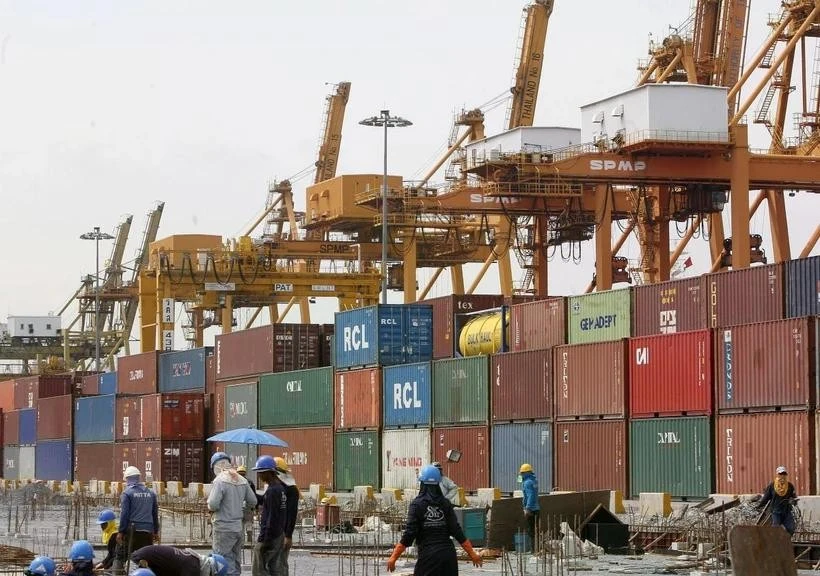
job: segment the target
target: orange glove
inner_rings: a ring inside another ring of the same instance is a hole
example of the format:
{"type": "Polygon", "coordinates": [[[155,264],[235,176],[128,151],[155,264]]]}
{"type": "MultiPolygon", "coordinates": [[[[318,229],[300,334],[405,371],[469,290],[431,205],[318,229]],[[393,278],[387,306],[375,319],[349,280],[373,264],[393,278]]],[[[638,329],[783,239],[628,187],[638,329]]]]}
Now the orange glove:
{"type": "Polygon", "coordinates": [[[462,544],[462,548],[467,552],[472,562],[475,567],[481,567],[483,563],[483,559],[477,554],[473,548],[471,543],[468,539],[462,544]]]}
{"type": "Polygon", "coordinates": [[[394,572],[396,563],[399,558],[404,552],[406,548],[402,543],[398,543],[395,547],[393,552],[387,563],[387,568],[388,572],[394,572]]]}

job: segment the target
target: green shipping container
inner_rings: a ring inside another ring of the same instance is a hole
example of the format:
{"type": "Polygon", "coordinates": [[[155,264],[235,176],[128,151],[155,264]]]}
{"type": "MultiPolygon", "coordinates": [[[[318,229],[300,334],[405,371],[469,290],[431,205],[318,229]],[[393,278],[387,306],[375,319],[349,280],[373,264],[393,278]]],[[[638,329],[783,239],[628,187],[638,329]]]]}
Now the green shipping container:
{"type": "Polygon", "coordinates": [[[445,425],[488,422],[489,408],[489,356],[476,356],[472,357],[438,360],[432,362],[433,386],[433,425],[445,425]]]}
{"type": "Polygon", "coordinates": [[[334,489],[339,490],[351,490],[356,486],[371,486],[378,491],[380,487],[380,440],[378,431],[361,431],[359,432],[336,432],[335,437],[334,474],[334,489]]]}
{"type": "Polygon", "coordinates": [[[684,417],[680,418],[656,418],[644,420],[631,420],[630,425],[630,447],[631,495],[636,498],[641,492],[666,492],[677,498],[706,498],[712,491],[712,437],[709,417],[684,417]]]}
{"type": "Polygon", "coordinates": [[[263,428],[270,427],[327,426],[333,425],[333,370],[329,367],[262,375],[260,379],[259,390],[259,426],[263,428]]]}
{"type": "Polygon", "coordinates": [[[611,341],[631,337],[631,298],[629,288],[584,295],[569,297],[567,310],[568,334],[568,344],[575,344],[611,341]]]}

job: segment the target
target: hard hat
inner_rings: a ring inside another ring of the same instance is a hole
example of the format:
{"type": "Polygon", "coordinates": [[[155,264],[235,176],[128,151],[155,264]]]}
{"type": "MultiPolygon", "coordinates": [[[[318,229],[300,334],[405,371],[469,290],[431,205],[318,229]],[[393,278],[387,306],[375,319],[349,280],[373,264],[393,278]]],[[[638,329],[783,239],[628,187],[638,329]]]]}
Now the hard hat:
{"type": "Polygon", "coordinates": [[[224,452],[219,451],[213,454],[210,460],[210,467],[212,468],[218,462],[222,460],[226,460],[230,461],[230,457],[224,452]]]}
{"type": "Polygon", "coordinates": [[[131,572],[129,576],[155,576],[154,572],[151,569],[147,568],[137,568],[137,569],[131,572]]]}
{"type": "Polygon", "coordinates": [[[273,457],[276,465],[276,471],[281,472],[289,473],[290,471],[287,463],[284,458],[280,457],[273,457]]]}
{"type": "Polygon", "coordinates": [[[441,480],[441,471],[434,465],[425,465],[421,470],[418,478],[420,483],[424,484],[433,485],[439,484],[441,480]]]}
{"type": "Polygon", "coordinates": [[[108,522],[115,520],[116,516],[115,512],[110,509],[105,509],[100,512],[97,520],[97,524],[102,525],[108,522]]]}
{"type": "Polygon", "coordinates": [[[785,466],[779,466],[776,470],[776,472],[778,475],[783,474],[788,474],[787,470],[785,466]]]}
{"type": "Polygon", "coordinates": [[[258,471],[270,471],[272,472],[276,470],[276,464],[274,458],[268,455],[263,455],[258,458],[254,467],[253,466],[253,470],[258,471]]]}
{"type": "Polygon", "coordinates": [[[286,486],[293,486],[297,483],[291,473],[287,463],[284,458],[280,457],[273,457],[276,465],[276,471],[279,478],[286,486]]]}
{"type": "Polygon", "coordinates": [[[31,563],[26,573],[41,576],[54,576],[56,571],[56,564],[50,557],[44,556],[36,556],[31,563]]]}
{"type": "Polygon", "coordinates": [[[133,466],[128,466],[125,470],[123,474],[123,479],[127,479],[131,477],[137,477],[141,476],[141,472],[137,467],[133,466]]]}
{"type": "Polygon", "coordinates": [[[437,461],[436,461],[431,464],[431,465],[438,469],[440,471],[442,471],[442,465],[437,461]]]}
{"type": "Polygon", "coordinates": [[[241,465],[237,467],[236,471],[241,474],[245,474],[247,473],[247,469],[245,465],[241,465]]]}
{"type": "Polygon", "coordinates": [[[77,540],[72,545],[68,557],[69,560],[73,562],[84,561],[90,562],[94,560],[94,552],[91,543],[86,540],[77,540]]]}
{"type": "Polygon", "coordinates": [[[228,567],[228,562],[223,556],[219,554],[213,553],[207,558],[207,562],[210,566],[211,570],[211,574],[215,576],[223,576],[227,573],[228,567]]]}
{"type": "Polygon", "coordinates": [[[529,473],[533,472],[533,468],[531,464],[527,463],[523,463],[520,467],[519,472],[520,474],[525,473],[529,473]]]}

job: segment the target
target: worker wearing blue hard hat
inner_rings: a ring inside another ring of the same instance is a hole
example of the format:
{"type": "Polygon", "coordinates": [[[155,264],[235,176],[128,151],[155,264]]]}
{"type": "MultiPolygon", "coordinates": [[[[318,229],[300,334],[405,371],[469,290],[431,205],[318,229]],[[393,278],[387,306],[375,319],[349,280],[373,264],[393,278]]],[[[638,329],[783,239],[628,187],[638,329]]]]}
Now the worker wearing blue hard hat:
{"type": "Polygon", "coordinates": [[[110,569],[113,565],[116,555],[116,549],[117,545],[116,536],[118,529],[115,512],[110,509],[104,509],[99,513],[96,523],[99,525],[102,532],[102,543],[107,546],[107,555],[101,562],[96,565],[96,569],[110,569]]]}
{"type": "MultiPolygon", "coordinates": [[[[226,576],[230,563],[221,555],[217,554],[201,555],[190,549],[181,549],[166,545],[149,545],[138,550],[132,554],[131,560],[138,569],[147,569],[155,576],[226,576]]],[[[138,574],[136,569],[131,576],[150,576],[144,573],[138,574]]]]}
{"type": "Polygon", "coordinates": [[[263,455],[258,458],[253,470],[257,471],[257,476],[260,482],[266,484],[260,520],[260,529],[256,544],[254,548],[252,571],[253,576],[284,576],[285,572],[284,564],[285,528],[287,513],[287,497],[282,483],[278,477],[276,463],[273,457],[268,455],[263,455]]]}
{"type": "Polygon", "coordinates": [[[36,556],[32,561],[29,566],[24,572],[24,576],[55,576],[56,570],[56,563],[50,557],[44,556],[36,556]]]}
{"type": "Polygon", "coordinates": [[[94,552],[92,544],[86,540],[77,540],[72,545],[68,554],[68,559],[70,563],[68,570],[62,573],[67,576],[91,576],[94,572],[94,552]]]}

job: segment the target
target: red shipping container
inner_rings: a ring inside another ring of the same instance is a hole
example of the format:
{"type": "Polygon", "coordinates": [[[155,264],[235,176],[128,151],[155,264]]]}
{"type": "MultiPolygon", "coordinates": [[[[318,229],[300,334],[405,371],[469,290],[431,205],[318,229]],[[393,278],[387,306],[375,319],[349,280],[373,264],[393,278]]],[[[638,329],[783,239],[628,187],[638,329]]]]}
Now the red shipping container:
{"type": "Polygon", "coordinates": [[[467,426],[465,427],[441,427],[433,429],[432,448],[434,460],[442,464],[444,475],[451,478],[458,486],[463,488],[467,491],[475,491],[480,488],[490,487],[490,443],[489,426],[467,426]],[[458,451],[460,455],[459,462],[448,461],[447,453],[451,450],[458,451]]]}
{"type": "Polygon", "coordinates": [[[116,402],[115,440],[119,441],[128,440],[202,440],[205,436],[205,418],[204,395],[196,393],[170,393],[168,394],[156,394],[137,397],[117,397],[116,402]]]}
{"type": "Polygon", "coordinates": [[[787,467],[790,482],[794,484],[798,495],[815,494],[818,486],[816,476],[816,431],[815,415],[808,411],[718,415],[715,422],[716,464],[716,484],[718,493],[737,494],[761,493],[774,478],[776,469],[780,465],[787,467]]]}
{"type": "Polygon", "coordinates": [[[773,407],[811,409],[816,405],[816,350],[814,318],[799,318],[734,327],[716,331],[715,338],[715,358],[717,406],[719,411],[727,411],[773,407]]]}
{"type": "Polygon", "coordinates": [[[48,398],[43,398],[39,400],[37,408],[37,423],[36,427],[38,440],[65,439],[72,438],[73,424],[73,400],[71,395],[65,395],[48,398]]]}
{"type": "Polygon", "coordinates": [[[491,360],[491,386],[492,418],[493,422],[535,419],[551,419],[553,415],[552,350],[545,349],[492,355],[491,360]]]}
{"type": "Polygon", "coordinates": [[[629,340],[630,357],[629,384],[630,417],[635,418],[692,415],[711,415],[713,408],[713,392],[711,334],[709,330],[635,338],[629,340]]]}
{"type": "Polygon", "coordinates": [[[14,400],[15,384],[14,380],[6,380],[4,381],[0,381],[0,409],[4,412],[13,410],[15,404],[14,400]]]}
{"type": "Polygon", "coordinates": [[[216,365],[215,362],[215,358],[212,354],[206,357],[206,369],[205,390],[207,394],[213,394],[215,391],[215,384],[216,380],[215,369],[216,365]]]}
{"type": "Polygon", "coordinates": [[[117,394],[128,395],[155,394],[158,389],[158,359],[160,354],[156,351],[120,357],[117,364],[117,394]]]}
{"type": "Polygon", "coordinates": [[[300,489],[308,490],[310,484],[321,484],[327,489],[331,489],[333,485],[333,458],[334,442],[333,429],[329,427],[318,427],[314,428],[293,428],[285,429],[279,428],[266,430],[287,443],[288,447],[259,446],[259,455],[279,456],[285,459],[300,489]]]}
{"type": "Polygon", "coordinates": [[[15,379],[14,402],[15,409],[23,409],[36,407],[38,399],[71,394],[73,389],[72,378],[70,375],[61,375],[59,376],[35,376],[19,378],[15,379]]]}
{"type": "Polygon", "coordinates": [[[543,349],[566,344],[567,340],[566,299],[561,297],[547,299],[513,305],[510,309],[510,335],[512,351],[517,351],[543,349]]]}
{"type": "Polygon", "coordinates": [[[382,373],[381,368],[375,367],[366,369],[335,373],[334,392],[334,421],[336,430],[374,428],[379,428],[381,421],[381,403],[382,373]]]}
{"type": "Polygon", "coordinates": [[[225,393],[227,386],[231,385],[231,380],[223,382],[216,382],[214,388],[215,392],[210,399],[210,414],[209,416],[211,428],[211,432],[215,433],[224,431],[226,422],[225,415],[225,393]]]}
{"type": "Polygon", "coordinates": [[[718,328],[784,319],[785,310],[784,281],[784,266],[779,264],[722,272],[708,275],[707,282],[709,297],[708,308],[710,327],[718,328]]]}
{"type": "Polygon", "coordinates": [[[491,295],[471,294],[469,295],[450,295],[423,300],[421,304],[432,305],[434,326],[433,343],[433,359],[450,358],[454,357],[454,348],[458,341],[458,336],[455,332],[455,315],[486,310],[500,307],[504,302],[504,297],[500,295],[491,295]]]}
{"type": "Polygon", "coordinates": [[[619,490],[624,494],[629,494],[627,482],[628,472],[628,433],[626,420],[613,420],[573,421],[556,422],[554,429],[555,448],[554,453],[554,477],[557,490],[585,491],[592,490],[619,490]]]}
{"type": "Polygon", "coordinates": [[[4,411],[2,415],[3,419],[3,438],[5,445],[15,445],[19,444],[19,411],[13,410],[8,412],[4,411]]]}
{"type": "Polygon", "coordinates": [[[86,482],[93,480],[122,481],[122,471],[118,470],[114,474],[114,451],[115,445],[111,443],[85,443],[74,445],[74,480],[86,482]]]}
{"type": "Polygon", "coordinates": [[[319,367],[321,363],[321,330],[319,325],[305,324],[275,324],[216,336],[215,341],[215,375],[218,380],[319,367]]]}
{"type": "Polygon", "coordinates": [[[633,336],[644,336],[701,330],[709,328],[708,311],[709,300],[707,296],[706,277],[701,276],[652,284],[646,284],[632,288],[633,308],[633,336]]]}
{"type": "Polygon", "coordinates": [[[207,462],[207,456],[204,443],[200,441],[159,441],[118,443],[114,445],[114,475],[120,480],[124,471],[128,466],[135,466],[142,472],[142,481],[179,481],[185,484],[204,481],[207,462]]]}
{"type": "Polygon", "coordinates": [[[555,419],[595,418],[602,417],[625,418],[627,407],[626,399],[628,382],[627,373],[627,340],[608,342],[561,346],[553,349],[553,371],[555,414],[555,419]]]}
{"type": "Polygon", "coordinates": [[[97,373],[92,375],[86,375],[82,377],[81,388],[81,394],[86,395],[99,395],[99,383],[100,377],[97,373]]]}

